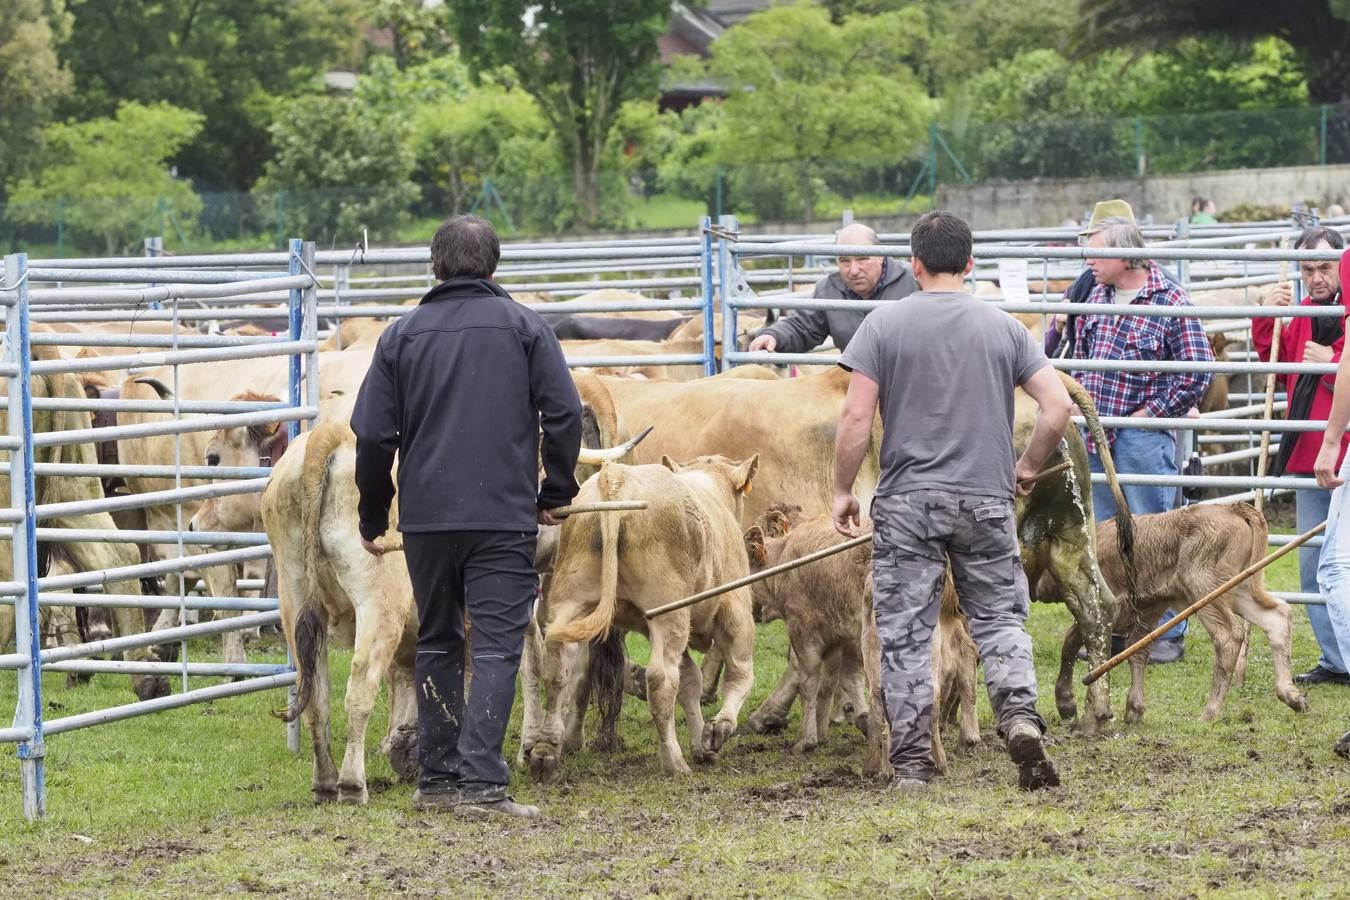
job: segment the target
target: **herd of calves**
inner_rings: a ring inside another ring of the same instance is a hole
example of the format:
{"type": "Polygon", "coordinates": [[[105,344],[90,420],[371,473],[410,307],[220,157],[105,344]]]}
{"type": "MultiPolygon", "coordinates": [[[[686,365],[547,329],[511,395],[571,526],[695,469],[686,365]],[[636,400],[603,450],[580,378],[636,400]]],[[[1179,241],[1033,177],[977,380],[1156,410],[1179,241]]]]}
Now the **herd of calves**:
{"type": "MultiPolygon", "coordinates": [[[[541,781],[557,770],[565,753],[582,746],[584,715],[592,702],[601,710],[596,748],[617,747],[616,723],[624,692],[645,697],[655,723],[660,766],[673,775],[691,771],[675,731],[674,706],[683,708],[693,760],[712,763],[738,729],[781,730],[797,697],[802,701],[801,727],[793,751],[806,754],[824,740],[831,722],[847,717],[867,736],[862,772],[879,777],[889,774],[887,728],[879,680],[880,655],[872,614],[870,544],[649,619],[646,612],[842,541],[826,515],[809,519],[789,502],[772,502],[748,531],[740,524],[759,461],[706,457],[639,466],[606,461],[583,485],[575,502],[646,501],[646,509],[573,515],[540,541],[541,600],[527,636],[522,667],[524,713],[518,762],[541,781]],[[753,685],[755,623],[784,619],[790,643],[788,670],[759,708],[741,722],[741,709],[753,685]],[[631,630],[647,635],[652,652],[644,670],[625,662],[622,636],[631,630]],[[702,709],[720,693],[722,706],[707,720],[702,709]]],[[[383,745],[400,775],[415,772],[415,709],[412,664],[416,627],[406,569],[398,553],[375,557],[361,550],[355,534],[354,436],[344,423],[320,424],[280,460],[263,500],[263,517],[278,566],[283,620],[301,678],[288,718],[303,714],[315,743],[315,798],[360,803],[365,800],[364,734],[381,678],[390,683],[390,729],[383,745]],[[348,735],[341,773],[332,765],[328,732],[328,679],[322,644],[329,633],[356,646],[347,696],[348,735]]],[[[1135,519],[1133,592],[1109,522],[1100,526],[1098,566],[1120,601],[1114,631],[1136,637],[1149,631],[1164,609],[1184,608],[1263,556],[1269,543],[1265,518],[1248,504],[1194,506],[1135,519]]],[[[1249,622],[1264,631],[1271,645],[1276,695],[1299,712],[1305,705],[1290,676],[1290,606],[1267,592],[1258,572],[1197,614],[1213,641],[1216,658],[1205,720],[1220,713],[1229,686],[1244,677],[1249,622]]],[[[933,752],[939,772],[948,770],[940,728],[955,717],[963,748],[981,741],[976,711],[977,651],[949,578],[933,647],[933,752]]],[[[1142,719],[1144,653],[1132,658],[1127,721],[1142,719]]],[[[1074,627],[1064,639],[1059,685],[1070,684],[1080,637],[1074,627]]]]}
{"type": "MultiPolygon", "coordinates": [[[[749,686],[754,623],[784,619],[789,640],[789,665],[783,677],[743,727],[756,732],[783,729],[792,704],[801,697],[801,725],[793,752],[807,753],[824,740],[830,724],[842,715],[865,734],[864,775],[888,775],[886,720],[880,689],[880,650],[872,615],[870,544],[759,581],[751,587],[649,620],[642,614],[656,606],[840,543],[828,515],[805,519],[799,506],[775,501],[742,536],[738,502],[749,484],[745,466],[708,456],[682,465],[667,460],[664,467],[609,464],[585,485],[578,500],[656,499],[645,512],[578,517],[564,525],[541,615],[542,640],[535,639],[526,672],[527,705],[520,760],[539,776],[555,770],[562,750],[580,744],[580,709],[565,702],[582,641],[600,640],[611,627],[647,632],[652,658],[645,670],[645,693],[657,728],[659,761],[668,773],[689,771],[675,739],[672,708],[677,699],[684,710],[694,759],[710,761],[734,731],[749,686]],[[719,671],[723,705],[708,724],[699,705],[716,697],[719,671]],[[542,679],[546,698],[540,723],[531,698],[542,679]],[[694,663],[690,648],[706,653],[701,667],[694,663]]],[[[1135,592],[1127,595],[1125,569],[1109,521],[1099,526],[1099,564],[1120,603],[1114,631],[1136,638],[1148,632],[1167,608],[1183,609],[1265,555],[1269,539],[1265,518],[1249,504],[1195,506],[1135,519],[1135,592]]],[[[1267,592],[1259,572],[1201,610],[1198,617],[1212,638],[1216,659],[1205,721],[1220,713],[1228,688],[1245,675],[1248,622],[1264,630],[1272,648],[1276,695],[1298,712],[1306,706],[1291,677],[1290,606],[1267,592]]],[[[976,713],[977,649],[948,576],[932,653],[935,708],[931,746],[939,773],[948,771],[940,728],[955,718],[962,748],[981,741],[976,713]]],[[[1126,720],[1137,723],[1143,717],[1145,652],[1133,656],[1126,720]]],[[[1062,667],[1070,676],[1080,643],[1075,626],[1063,642],[1062,667]]]]}

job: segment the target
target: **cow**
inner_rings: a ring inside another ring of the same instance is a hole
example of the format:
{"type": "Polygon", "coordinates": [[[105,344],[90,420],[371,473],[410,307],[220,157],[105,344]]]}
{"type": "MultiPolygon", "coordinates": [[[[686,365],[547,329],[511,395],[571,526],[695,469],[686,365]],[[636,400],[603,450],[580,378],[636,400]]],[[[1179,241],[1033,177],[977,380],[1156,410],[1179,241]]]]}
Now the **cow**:
{"type": "MultiPolygon", "coordinates": [[[[1233,504],[1198,504],[1162,513],[1137,517],[1134,521],[1135,586],[1128,602],[1119,605],[1114,628],[1133,642],[1151,630],[1165,610],[1186,608],[1268,553],[1268,528],[1263,514],[1248,504],[1233,504]]],[[[1303,712],[1307,704],[1291,678],[1291,621],[1289,604],[1266,591],[1260,570],[1196,613],[1212,640],[1215,656],[1211,689],[1201,720],[1212,721],[1222,710],[1229,686],[1243,677],[1248,622],[1263,630],[1271,644],[1276,696],[1294,711],[1303,712]]],[[[1114,541],[1115,521],[1106,521],[1099,528],[1100,566],[1104,575],[1120,595],[1126,575],[1114,541]]],[[[1143,719],[1145,708],[1143,677],[1147,658],[1146,650],[1129,658],[1131,680],[1125,721],[1135,724],[1143,719]]],[[[1061,680],[1071,675],[1080,640],[1076,625],[1066,634],[1061,661],[1061,680]]]]}
{"type": "Polygon", "coordinates": [[[749,590],[744,587],[649,620],[643,614],[664,602],[748,575],[748,561],[739,526],[742,505],[759,462],[755,455],[737,462],[720,456],[702,456],[681,464],[665,457],[659,465],[629,466],[610,462],[583,485],[577,502],[645,499],[649,506],[643,511],[569,518],[562,526],[549,599],[550,617],[545,626],[548,709],[529,758],[532,776],[543,781],[555,772],[564,746],[559,697],[573,670],[578,643],[596,638],[614,625],[647,634],[652,652],[645,674],[647,698],[657,730],[659,764],[668,775],[691,774],[676,738],[673,707],[677,700],[684,709],[693,757],[700,761],[713,761],[737,727],[739,711],[752,686],[754,627],[749,590]],[[701,676],[688,648],[706,651],[715,641],[725,660],[725,702],[706,726],[700,706],[701,676]]]}
{"type": "MultiPolygon", "coordinates": [[[[811,517],[830,511],[830,481],[836,426],[850,376],[834,366],[822,373],[787,379],[727,377],[735,372],[684,384],[601,377],[623,418],[655,425],[655,432],[634,454],[637,463],[653,463],[665,454],[678,459],[716,453],[739,459],[759,451],[758,490],[744,501],[743,528],[751,527],[773,499],[789,497],[811,517]]],[[[1088,652],[1094,663],[1106,660],[1116,598],[1097,568],[1097,548],[1086,450],[1077,429],[1071,429],[1046,464],[1046,469],[1071,461],[1071,468],[1039,481],[1028,496],[1017,500],[1017,515],[1023,562],[1032,585],[1044,574],[1047,592],[1037,598],[1065,602],[1087,637],[1088,652]]],[[[880,419],[854,488],[865,510],[875,490],[879,474],[880,419]]],[[[1089,733],[1110,718],[1109,685],[1103,680],[1088,690],[1089,707],[1079,726],[1089,733]]],[[[1092,400],[1079,384],[1063,374],[1065,385],[1103,448],[1107,445],[1092,400]]],[[[1118,538],[1127,549],[1130,533],[1128,510],[1107,451],[1102,460],[1117,504],[1118,538]]],[[[1037,407],[1024,392],[1018,391],[1015,442],[1019,450],[1029,440],[1037,407]]],[[[1067,722],[1078,717],[1071,681],[1056,687],[1057,709],[1067,722]]]]}
{"type": "MultiPolygon", "coordinates": [[[[877,733],[886,734],[884,707],[871,718],[868,698],[880,692],[879,649],[871,607],[871,546],[865,545],[758,582],[752,588],[757,621],[785,618],[799,682],[802,710],[800,737],[791,749],[796,753],[808,753],[824,740],[830,720],[832,685],[837,683],[844,698],[844,710],[869,737],[869,749],[877,733]],[[864,658],[863,646],[876,643],[876,652],[864,658]],[[856,689],[867,675],[868,694],[864,695],[856,689]]],[[[934,704],[939,713],[960,710],[961,745],[968,748],[980,743],[975,696],[977,653],[967,625],[959,610],[949,577],[933,647],[934,704]]],[[[752,570],[757,571],[839,544],[842,540],[828,515],[803,521],[800,508],[779,502],[769,508],[759,522],[744,534],[752,570]]],[[[933,715],[932,749],[937,771],[945,775],[949,768],[941,739],[942,715],[933,715]]],[[[880,760],[870,751],[864,775],[884,774],[885,738],[880,760]]],[[[746,722],[764,725],[764,706],[746,722]]],[[[772,710],[786,723],[786,707],[772,710]]]]}
{"type": "MultiPolygon", "coordinates": [[[[87,572],[133,566],[140,560],[135,544],[110,542],[63,542],[55,551],[40,545],[39,576],[53,553],[60,557],[71,571],[87,572]]],[[[38,505],[103,499],[102,483],[96,477],[35,475],[36,501],[38,505]]],[[[73,375],[52,373],[32,376],[31,387],[33,398],[83,399],[85,390],[73,375]]],[[[57,463],[90,466],[97,464],[92,442],[34,448],[34,459],[37,464],[57,463]]],[[[62,431],[91,428],[91,417],[86,411],[33,409],[34,432],[62,431]]],[[[115,530],[116,524],[108,512],[43,518],[40,525],[53,528],[115,530]]],[[[142,701],[169,694],[169,686],[164,676],[132,675],[131,686],[142,701]]],[[[122,636],[143,631],[139,609],[122,607],[111,610],[114,629],[122,636]]],[[[0,605],[0,646],[14,633],[14,606],[0,605]]],[[[105,587],[109,593],[140,595],[142,589],[138,579],[109,582],[105,587]]],[[[123,652],[124,659],[133,661],[158,661],[157,655],[149,648],[133,648],[123,652]]],[[[9,552],[0,553],[0,580],[13,580],[12,556],[9,552]]],[[[61,359],[53,347],[34,347],[33,359],[61,359]]],[[[0,492],[9,497],[9,469],[0,475],[0,492]]],[[[12,460],[12,453],[0,453],[6,461],[12,460]]],[[[47,330],[35,324],[34,333],[47,330]]]]}
{"type": "MultiPolygon", "coordinates": [[[[367,726],[382,677],[390,683],[390,728],[380,747],[400,777],[411,777],[416,771],[416,702],[412,689],[417,617],[406,566],[396,552],[377,557],[363,550],[357,528],[358,494],[355,483],[355,436],[344,419],[335,417],[302,434],[277,464],[261,501],[261,518],[273,550],[283,631],[299,674],[294,702],[278,715],[289,722],[303,715],[311,733],[315,760],[312,788],[316,802],[366,803],[365,742],[367,726]],[[330,636],[355,648],[345,701],[348,721],[345,752],[340,774],[331,761],[329,727],[329,688],[326,643],[330,636]]],[[[581,464],[594,466],[632,451],[633,442],[605,451],[582,450],[581,464]]],[[[398,527],[397,501],[390,510],[391,529],[398,527]]]]}
{"type": "MultiPolygon", "coordinates": [[[[673,341],[563,340],[561,344],[570,364],[585,363],[588,358],[670,355],[702,355],[705,349],[703,341],[699,339],[673,341]]],[[[640,376],[644,379],[675,381],[687,381],[700,378],[703,374],[702,363],[676,364],[655,363],[650,365],[620,365],[576,366],[572,371],[580,370],[603,375],[640,376]]]]}
{"type": "Polygon", "coordinates": [[[676,316],[660,319],[640,319],[614,315],[566,314],[545,314],[543,316],[560,340],[663,341],[670,337],[672,333],[690,320],[689,316],[676,316]]]}
{"type": "Polygon", "coordinates": [[[320,345],[320,351],[364,349],[373,349],[382,333],[386,330],[392,320],[368,318],[348,318],[342,320],[334,327],[329,335],[320,345]]]}

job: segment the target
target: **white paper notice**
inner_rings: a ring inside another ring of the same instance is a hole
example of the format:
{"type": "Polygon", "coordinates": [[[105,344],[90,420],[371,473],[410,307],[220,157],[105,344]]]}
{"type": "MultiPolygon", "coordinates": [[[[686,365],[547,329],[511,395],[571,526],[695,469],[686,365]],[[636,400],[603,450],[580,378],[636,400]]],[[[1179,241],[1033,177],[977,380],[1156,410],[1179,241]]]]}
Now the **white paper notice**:
{"type": "Polygon", "coordinates": [[[1029,302],[1030,298],[1028,287],[1028,261],[1024,259],[1002,259],[999,263],[999,279],[1004,302],[1029,302]]]}

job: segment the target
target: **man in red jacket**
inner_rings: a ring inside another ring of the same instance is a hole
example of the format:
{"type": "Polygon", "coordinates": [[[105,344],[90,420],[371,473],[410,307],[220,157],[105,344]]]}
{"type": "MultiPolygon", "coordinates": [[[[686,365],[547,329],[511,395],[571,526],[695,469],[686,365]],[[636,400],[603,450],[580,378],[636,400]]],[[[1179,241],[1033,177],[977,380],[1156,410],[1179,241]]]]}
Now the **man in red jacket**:
{"type": "MultiPolygon", "coordinates": [[[[1300,267],[1304,296],[1301,306],[1340,306],[1342,315],[1334,317],[1300,317],[1284,319],[1277,361],[1331,363],[1340,361],[1344,345],[1344,307],[1338,263],[1325,260],[1303,262],[1300,267]]],[[[1350,686],[1350,678],[1325,606],[1311,605],[1305,607],[1322,653],[1316,665],[1294,679],[1303,685],[1330,684],[1350,686]]],[[[1335,375],[1282,375],[1283,387],[1288,397],[1288,420],[1326,420],[1332,404],[1335,375]]],[[[1322,440],[1317,432],[1284,433],[1270,473],[1311,476],[1322,440]]],[[[1296,529],[1302,534],[1327,518],[1332,491],[1315,489],[1296,491],[1296,529]]],[[[1345,243],[1339,232],[1322,226],[1306,229],[1295,244],[1295,249],[1342,249],[1345,243]]],[[[1318,548],[1300,548],[1300,590],[1318,594],[1318,548]]],[[[1270,360],[1275,319],[1265,317],[1252,319],[1252,337],[1261,360],[1270,360]]],[[[1262,302],[1267,306],[1289,306],[1292,301],[1291,284],[1283,281],[1272,288],[1262,302]]],[[[1350,438],[1342,437],[1336,466],[1339,470],[1350,438]]]]}

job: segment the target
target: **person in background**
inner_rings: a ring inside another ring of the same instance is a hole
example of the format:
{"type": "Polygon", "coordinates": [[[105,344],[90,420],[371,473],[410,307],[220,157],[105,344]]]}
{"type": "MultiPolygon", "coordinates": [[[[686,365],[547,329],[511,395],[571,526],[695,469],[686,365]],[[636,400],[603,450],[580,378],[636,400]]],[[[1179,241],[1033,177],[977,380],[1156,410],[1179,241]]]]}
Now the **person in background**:
{"type": "MultiPolygon", "coordinates": [[[[1212,349],[1199,318],[1105,315],[1076,315],[1065,337],[1072,343],[1072,358],[1120,361],[1130,364],[1171,361],[1199,363],[1214,362],[1212,349]]],[[[1078,370],[1072,373],[1091,395],[1102,417],[1183,418],[1198,404],[1213,376],[1200,372],[1078,370]]],[[[1087,297],[1086,303],[1191,306],[1187,293],[1152,260],[1095,257],[1088,253],[1088,264],[1096,285],[1087,297]]],[[[1178,475],[1176,441],[1173,431],[1144,426],[1106,430],[1116,468],[1121,474],[1178,475]]],[[[1128,203],[1116,200],[1099,202],[1082,237],[1087,248],[1142,249],[1145,245],[1128,203]]],[[[1146,485],[1126,485],[1122,488],[1133,515],[1162,512],[1175,507],[1176,488],[1146,485]]],[[[1182,658],[1187,624],[1183,621],[1152,646],[1149,660],[1165,664],[1182,658]]],[[[1094,514],[1098,521],[1114,516],[1115,502],[1106,485],[1093,485],[1094,514]]],[[[1084,431],[1092,472],[1104,471],[1092,436],[1084,431]]]]}
{"type": "MultiPolygon", "coordinates": [[[[1283,322],[1278,353],[1279,362],[1339,363],[1344,347],[1344,304],[1339,267],[1335,261],[1304,261],[1299,265],[1304,293],[1300,306],[1335,306],[1341,314],[1333,318],[1290,317],[1283,322]]],[[[1302,685],[1329,684],[1350,687],[1350,678],[1325,605],[1305,605],[1321,654],[1311,669],[1294,677],[1302,685]]],[[[1335,379],[1333,375],[1281,375],[1287,398],[1287,421],[1325,420],[1332,408],[1335,379]]],[[[1322,438],[1315,432],[1286,432],[1282,436],[1268,475],[1313,475],[1322,438]]],[[[1302,534],[1327,518],[1333,493],[1325,488],[1295,492],[1296,530],[1302,534]]],[[[1302,250],[1342,250],[1345,242],[1339,232],[1322,226],[1305,229],[1293,247],[1302,250]]],[[[1318,568],[1319,548],[1303,546],[1299,551],[1300,591],[1318,594],[1318,568]]],[[[1254,316],[1251,328],[1254,347],[1262,361],[1270,360],[1275,318],[1254,316]]],[[[1282,281],[1271,288],[1262,301],[1265,306],[1289,306],[1294,298],[1291,284],[1282,281]]],[[[1342,435],[1334,467],[1340,468],[1350,438],[1342,435]]]]}
{"type": "MultiPolygon", "coordinates": [[[[839,256],[838,271],[818,281],[812,296],[816,299],[867,300],[889,301],[901,299],[919,289],[912,271],[899,258],[878,256],[839,256]]],[[[821,345],[828,336],[839,350],[844,350],[867,314],[864,310],[799,310],[760,330],[750,343],[748,350],[787,353],[806,353],[821,345]]],[[[836,245],[872,246],[879,242],[875,231],[862,223],[852,223],[836,234],[836,245]]]]}
{"type": "Polygon", "coordinates": [[[1217,224],[1216,207],[1213,200],[1197,196],[1192,200],[1189,222],[1194,225],[1212,225],[1217,224]]]}

